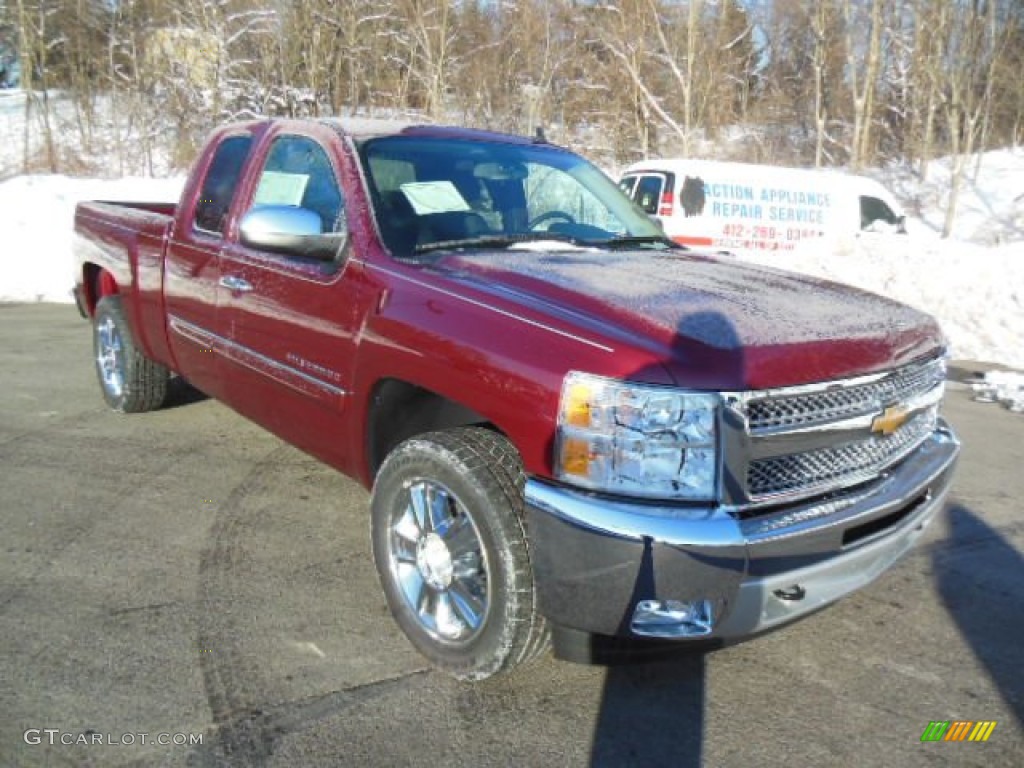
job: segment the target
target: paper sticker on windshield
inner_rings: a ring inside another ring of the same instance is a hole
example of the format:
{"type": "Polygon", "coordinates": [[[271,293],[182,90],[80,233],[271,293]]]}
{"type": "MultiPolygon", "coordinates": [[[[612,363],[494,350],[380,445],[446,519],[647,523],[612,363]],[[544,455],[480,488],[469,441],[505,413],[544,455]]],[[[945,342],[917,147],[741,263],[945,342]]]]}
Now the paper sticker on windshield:
{"type": "Polygon", "coordinates": [[[276,205],[297,206],[301,204],[309,178],[307,174],[300,174],[270,171],[264,171],[254,197],[254,205],[276,205]]]}
{"type": "Polygon", "coordinates": [[[413,182],[402,184],[400,188],[417,214],[422,215],[470,210],[469,205],[452,183],[446,180],[423,182],[413,182]]]}

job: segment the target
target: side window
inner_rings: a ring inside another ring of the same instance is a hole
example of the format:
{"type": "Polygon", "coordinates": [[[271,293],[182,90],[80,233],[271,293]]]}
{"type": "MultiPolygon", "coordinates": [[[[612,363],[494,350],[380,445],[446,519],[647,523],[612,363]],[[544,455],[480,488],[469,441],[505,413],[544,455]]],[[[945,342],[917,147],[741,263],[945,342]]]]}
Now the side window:
{"type": "Polygon", "coordinates": [[[637,176],[625,176],[619,182],[619,187],[626,195],[632,199],[637,180],[637,176]]]}
{"type": "Polygon", "coordinates": [[[195,210],[194,225],[197,229],[216,234],[223,234],[227,213],[233,200],[238,180],[251,146],[252,141],[250,136],[233,136],[223,140],[215,151],[214,156],[206,174],[195,210]]]}
{"type": "Polygon", "coordinates": [[[321,220],[321,233],[343,232],[346,227],[342,194],[332,166],[324,149],[315,141],[307,137],[293,136],[281,136],[273,142],[262,172],[253,201],[254,205],[284,205],[299,206],[313,211],[319,215],[321,220]]]}
{"type": "Polygon", "coordinates": [[[871,230],[880,221],[889,226],[898,227],[900,223],[898,218],[888,205],[879,198],[867,196],[860,196],[861,216],[861,230],[871,230]]]}
{"type": "Polygon", "coordinates": [[[634,199],[644,212],[648,214],[657,214],[659,210],[659,205],[662,197],[663,177],[654,175],[649,175],[640,177],[635,190],[634,199]]]}

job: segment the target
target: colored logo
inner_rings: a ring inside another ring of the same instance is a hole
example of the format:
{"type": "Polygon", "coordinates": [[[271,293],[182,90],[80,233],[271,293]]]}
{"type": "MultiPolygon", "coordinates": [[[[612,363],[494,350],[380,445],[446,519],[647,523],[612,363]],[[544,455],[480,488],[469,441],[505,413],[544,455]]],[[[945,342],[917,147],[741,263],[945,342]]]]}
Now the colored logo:
{"type": "Polygon", "coordinates": [[[907,421],[908,412],[907,408],[900,406],[890,406],[879,415],[874,418],[871,424],[871,431],[874,433],[880,433],[887,436],[892,434],[907,421]]]}
{"type": "Polygon", "coordinates": [[[919,739],[923,742],[948,741],[974,741],[983,742],[988,740],[998,721],[930,721],[919,739]]]}

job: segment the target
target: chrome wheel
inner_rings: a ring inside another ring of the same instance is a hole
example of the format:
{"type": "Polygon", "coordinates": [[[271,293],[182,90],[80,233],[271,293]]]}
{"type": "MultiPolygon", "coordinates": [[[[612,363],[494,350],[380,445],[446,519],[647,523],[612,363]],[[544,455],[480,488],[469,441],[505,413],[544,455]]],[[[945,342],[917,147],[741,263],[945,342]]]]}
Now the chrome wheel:
{"type": "Polygon", "coordinates": [[[488,428],[457,427],[415,435],[391,449],[376,475],[371,503],[370,528],[374,560],[387,603],[397,623],[415,648],[440,669],[462,680],[480,680],[509,670],[545,651],[549,637],[547,624],[539,609],[523,519],[525,477],[520,457],[508,439],[488,428]]]}
{"type": "Polygon", "coordinates": [[[465,643],[475,637],[486,620],[490,602],[490,572],[485,550],[475,523],[466,508],[448,488],[433,480],[418,479],[404,482],[399,504],[392,514],[388,531],[388,553],[390,570],[402,596],[423,629],[434,638],[449,643],[465,643]]]}
{"type": "Polygon", "coordinates": [[[170,372],[165,366],[147,357],[136,345],[118,295],[109,295],[100,298],[96,305],[93,318],[93,344],[95,368],[105,402],[114,410],[121,413],[137,413],[154,410],[162,405],[166,395],[170,372]]]}
{"type": "Polygon", "coordinates": [[[121,335],[112,317],[106,315],[96,324],[96,362],[102,384],[109,396],[113,398],[118,398],[122,395],[124,388],[124,353],[121,335]]]}

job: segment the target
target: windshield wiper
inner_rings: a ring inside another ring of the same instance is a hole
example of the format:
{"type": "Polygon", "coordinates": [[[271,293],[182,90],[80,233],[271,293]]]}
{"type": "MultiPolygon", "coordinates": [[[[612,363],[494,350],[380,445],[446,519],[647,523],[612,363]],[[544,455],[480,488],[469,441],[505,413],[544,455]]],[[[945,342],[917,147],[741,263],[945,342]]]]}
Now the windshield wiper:
{"type": "Polygon", "coordinates": [[[421,244],[415,247],[415,253],[424,253],[441,250],[456,250],[466,248],[506,248],[519,243],[541,241],[555,241],[564,242],[579,246],[591,245],[586,241],[561,233],[541,232],[493,235],[484,235],[475,237],[455,239],[421,244]]]}
{"type": "Polygon", "coordinates": [[[620,235],[605,241],[592,241],[591,244],[605,247],[613,249],[622,248],[627,248],[640,245],[660,245],[676,249],[684,248],[665,236],[652,235],[647,236],[620,235]]]}

